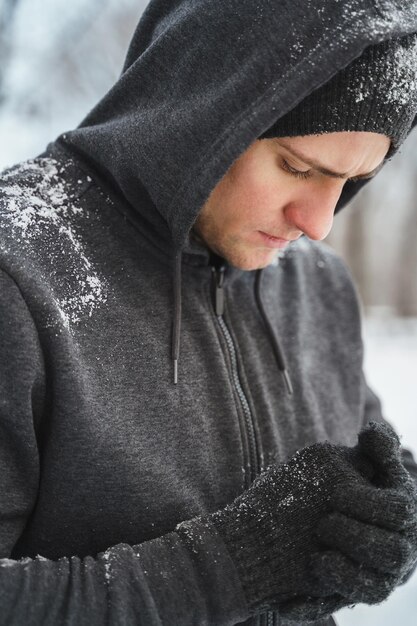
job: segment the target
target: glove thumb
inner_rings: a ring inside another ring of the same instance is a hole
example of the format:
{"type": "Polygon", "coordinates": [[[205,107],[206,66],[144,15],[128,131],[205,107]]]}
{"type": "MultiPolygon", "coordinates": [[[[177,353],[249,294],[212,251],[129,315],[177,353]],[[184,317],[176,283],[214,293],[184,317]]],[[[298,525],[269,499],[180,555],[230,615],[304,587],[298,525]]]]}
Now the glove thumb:
{"type": "Polygon", "coordinates": [[[395,487],[403,484],[405,479],[408,474],[402,463],[400,440],[398,436],[390,425],[386,423],[371,422],[361,430],[358,436],[358,450],[370,460],[375,469],[375,475],[373,480],[378,486],[389,487],[395,487]]]}

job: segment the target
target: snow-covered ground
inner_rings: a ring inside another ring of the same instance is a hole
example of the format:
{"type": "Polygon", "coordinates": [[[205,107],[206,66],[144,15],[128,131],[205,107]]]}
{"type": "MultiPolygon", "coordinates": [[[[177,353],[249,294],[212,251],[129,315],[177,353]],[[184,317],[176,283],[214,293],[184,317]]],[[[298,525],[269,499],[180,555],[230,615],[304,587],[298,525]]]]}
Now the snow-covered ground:
{"type": "MultiPolygon", "coordinates": [[[[369,383],[383,401],[384,414],[402,437],[402,444],[412,450],[417,461],[417,320],[389,320],[367,319],[364,325],[365,355],[365,369],[369,383]]],[[[417,622],[417,572],[407,584],[398,588],[383,604],[376,606],[359,605],[352,609],[345,609],[336,614],[338,626],[415,626],[417,622]]]]}

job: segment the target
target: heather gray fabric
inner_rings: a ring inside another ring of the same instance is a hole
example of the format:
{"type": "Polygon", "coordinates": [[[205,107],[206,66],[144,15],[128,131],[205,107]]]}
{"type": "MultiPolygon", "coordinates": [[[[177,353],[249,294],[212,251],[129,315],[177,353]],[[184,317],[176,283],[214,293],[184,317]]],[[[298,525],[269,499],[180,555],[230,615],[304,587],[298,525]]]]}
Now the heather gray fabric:
{"type": "MultiPolygon", "coordinates": [[[[54,156],[23,164],[2,176],[2,234],[1,363],[2,402],[0,543],[2,556],[12,558],[0,562],[1,607],[0,624],[126,624],[235,624],[247,617],[241,584],[222,541],[208,532],[201,533],[194,551],[187,550],[173,531],[177,523],[220,508],[240,494],[267,464],[284,461],[305,444],[326,440],[352,445],[360,426],[370,418],[382,420],[377,398],[367,389],[361,373],[362,349],[356,296],[343,263],[327,248],[301,239],[277,266],[264,269],[264,300],[273,326],[278,329],[286,350],[295,388],[291,398],[284,388],[254,298],[254,273],[228,268],[226,282],[226,319],[236,347],[240,380],[251,408],[252,432],[236,393],[229,353],[210,300],[211,269],[207,252],[194,244],[184,256],[184,370],[177,387],[170,382],[169,341],[171,316],[169,256],[152,244],[122,204],[115,204],[79,165],[56,151],[54,156]]],[[[410,457],[408,467],[417,472],[410,457]]]]}
{"type": "MultiPolygon", "coordinates": [[[[285,462],[297,449],[322,440],[353,446],[360,427],[371,419],[382,421],[381,408],[363,378],[359,311],[355,292],[344,264],[327,247],[302,239],[288,250],[278,264],[262,271],[262,298],[271,324],[285,352],[295,392],[290,396],[285,389],[254,294],[255,274],[227,267],[225,284],[226,308],[222,320],[215,315],[211,294],[212,270],[208,251],[187,236],[200,206],[232,161],[278,117],[372,43],[389,36],[417,31],[416,3],[322,1],[322,11],[306,11],[306,2],[265,3],[152,1],[135,34],[121,79],[78,129],[50,145],[45,155],[4,172],[0,181],[0,344],[0,624],[10,626],[72,624],[208,625],[280,623],[279,612],[250,619],[239,577],[220,535],[205,529],[190,550],[174,530],[177,523],[220,509],[245,490],[268,464],[285,462]],[[172,385],[170,350],[173,310],[172,275],[174,251],[182,246],[182,323],[179,385],[172,385]]],[[[417,468],[409,452],[405,451],[407,467],[417,475],[417,468]]]]}

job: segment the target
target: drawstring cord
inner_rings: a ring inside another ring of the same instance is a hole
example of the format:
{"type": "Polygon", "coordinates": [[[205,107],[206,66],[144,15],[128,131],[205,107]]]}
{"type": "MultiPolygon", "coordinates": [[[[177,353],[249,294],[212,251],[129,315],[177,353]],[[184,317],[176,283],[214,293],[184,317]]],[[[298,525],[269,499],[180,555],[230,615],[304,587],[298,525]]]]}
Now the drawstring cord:
{"type": "MultiPolygon", "coordinates": [[[[175,253],[173,279],[174,306],[174,310],[172,334],[172,359],[174,368],[173,375],[173,380],[174,384],[178,384],[178,365],[179,359],[182,310],[181,278],[182,262],[182,251],[180,250],[175,253]]],[[[282,374],[288,393],[293,395],[293,388],[283,352],[272,328],[266,313],[261,297],[261,287],[262,269],[256,270],[255,289],[255,299],[271,341],[278,367],[282,374]]]]}
{"type": "Polygon", "coordinates": [[[262,269],[258,269],[256,272],[255,287],[255,299],[271,341],[276,361],[283,377],[288,392],[291,396],[293,393],[293,387],[286,363],[283,351],[279,344],[268,318],[261,298],[261,287],[262,269]]]}
{"type": "Polygon", "coordinates": [[[178,366],[180,347],[181,319],[182,314],[181,287],[181,277],[182,255],[182,251],[180,250],[176,252],[174,260],[173,286],[174,298],[174,311],[172,335],[172,357],[174,368],[174,384],[178,384],[178,366]]]}

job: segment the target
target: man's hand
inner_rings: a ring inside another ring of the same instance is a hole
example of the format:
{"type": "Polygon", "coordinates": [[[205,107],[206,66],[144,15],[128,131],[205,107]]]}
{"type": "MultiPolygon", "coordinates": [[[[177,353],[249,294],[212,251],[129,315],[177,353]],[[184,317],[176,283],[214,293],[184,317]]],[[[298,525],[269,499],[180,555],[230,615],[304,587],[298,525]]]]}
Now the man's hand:
{"type": "Polygon", "coordinates": [[[347,604],[363,603],[376,604],[386,599],[396,586],[406,581],[417,566],[417,487],[401,461],[400,441],[394,431],[386,424],[371,423],[368,428],[361,431],[358,438],[358,450],[371,462],[374,472],[371,483],[340,486],[335,489],[329,500],[331,511],[319,521],[315,534],[325,550],[312,556],[310,561],[313,575],[321,584],[323,596],[299,598],[287,604],[283,612],[289,621],[296,621],[308,611],[316,620],[328,614],[330,605],[335,610],[347,604]]]}
{"type": "MultiPolygon", "coordinates": [[[[223,540],[237,568],[250,612],[255,613],[269,609],[276,609],[284,616],[304,622],[326,615],[357,600],[358,576],[361,582],[358,589],[369,593],[360,595],[362,601],[373,600],[376,588],[379,599],[386,597],[395,585],[396,575],[378,570],[362,579],[363,564],[353,560],[337,547],[331,551],[323,542],[320,534],[322,522],[331,525],[331,536],[338,541],[338,533],[334,529],[334,514],[347,515],[334,507],[340,494],[351,493],[351,500],[355,501],[355,494],[375,495],[381,491],[371,480],[381,480],[379,469],[367,448],[365,434],[369,431],[369,440],[377,448],[381,442],[391,450],[394,432],[379,426],[373,426],[363,432],[357,445],[351,448],[326,442],[313,444],[297,452],[287,463],[271,466],[255,479],[251,487],[223,509],[197,519],[215,527],[223,540]]],[[[408,498],[395,495],[388,517],[396,529],[403,510],[408,506],[408,498]]],[[[193,519],[178,525],[175,530],[180,534],[192,533],[193,519]]],[[[353,542],[347,531],[342,537],[350,546],[353,542]]],[[[385,555],[385,562],[392,566],[392,555],[385,555]]],[[[386,499],[380,513],[385,515],[386,499]]],[[[404,551],[408,554],[408,545],[404,543],[404,551]]]]}

